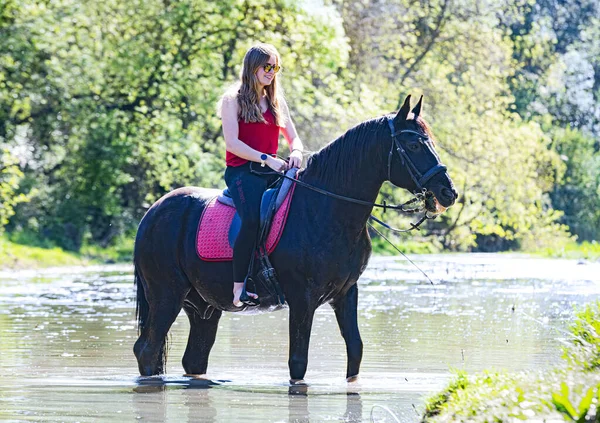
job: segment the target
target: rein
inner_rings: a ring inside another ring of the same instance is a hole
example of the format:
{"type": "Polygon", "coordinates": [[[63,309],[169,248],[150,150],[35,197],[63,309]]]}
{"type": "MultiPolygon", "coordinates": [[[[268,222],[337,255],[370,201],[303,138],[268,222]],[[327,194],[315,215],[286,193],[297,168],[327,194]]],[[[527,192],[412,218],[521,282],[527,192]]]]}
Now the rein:
{"type": "MultiPolygon", "coordinates": [[[[387,121],[390,127],[392,141],[390,151],[388,157],[388,180],[391,180],[391,169],[393,154],[394,150],[398,152],[403,165],[405,166],[417,188],[420,192],[414,194],[413,198],[399,205],[388,205],[384,200],[382,204],[357,199],[336,194],[288,176],[283,173],[274,171],[268,172],[260,172],[254,171],[250,166],[250,172],[256,174],[262,175],[269,174],[276,174],[284,178],[288,179],[301,186],[312,190],[326,196],[353,203],[371,207],[382,208],[384,213],[389,209],[409,213],[415,213],[423,211],[423,207],[409,208],[404,207],[417,202],[426,202],[430,197],[423,186],[438,173],[447,171],[446,166],[439,164],[435,165],[424,174],[420,173],[401,144],[398,138],[401,134],[408,133],[413,133],[422,137],[424,136],[417,131],[407,130],[395,131],[392,117],[388,116],[387,121]]],[[[411,227],[408,229],[398,229],[391,226],[370,214],[370,219],[395,232],[409,232],[413,230],[420,230],[420,225],[428,219],[435,219],[436,215],[431,217],[426,213],[415,223],[410,223],[411,227]]],[[[433,152],[430,141],[427,138],[426,141],[421,141],[429,150],[433,152]]]]}

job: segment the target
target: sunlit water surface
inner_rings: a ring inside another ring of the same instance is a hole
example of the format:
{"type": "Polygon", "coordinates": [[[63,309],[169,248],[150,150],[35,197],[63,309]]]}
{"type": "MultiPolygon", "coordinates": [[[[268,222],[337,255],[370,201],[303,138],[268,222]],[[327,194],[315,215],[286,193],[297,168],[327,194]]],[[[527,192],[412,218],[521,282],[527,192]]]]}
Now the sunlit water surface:
{"type": "Polygon", "coordinates": [[[186,379],[180,363],[187,339],[188,323],[183,312],[171,329],[171,346],[166,377],[139,380],[132,346],[136,338],[134,292],[131,266],[116,266],[0,272],[0,420],[27,421],[175,421],[212,422],[244,421],[257,422],[370,422],[417,421],[426,397],[446,385],[454,368],[475,371],[490,369],[524,370],[548,368],[560,362],[561,346],[570,339],[565,330],[573,314],[573,307],[597,299],[600,292],[600,263],[525,258],[521,256],[471,254],[418,256],[412,257],[436,284],[432,285],[411,265],[401,258],[374,258],[359,283],[359,322],[365,346],[360,381],[350,384],[345,383],[346,351],[330,306],[322,306],[315,315],[306,380],[309,387],[289,388],[287,364],[287,311],[251,316],[224,314],[210,361],[208,381],[186,379]]]}

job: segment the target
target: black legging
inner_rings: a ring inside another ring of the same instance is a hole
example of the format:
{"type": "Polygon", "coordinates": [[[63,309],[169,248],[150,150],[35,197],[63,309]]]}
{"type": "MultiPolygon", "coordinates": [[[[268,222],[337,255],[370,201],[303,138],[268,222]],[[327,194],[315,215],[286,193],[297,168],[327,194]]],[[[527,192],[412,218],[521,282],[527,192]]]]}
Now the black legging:
{"type": "MultiPolygon", "coordinates": [[[[251,162],[237,167],[227,166],[224,178],[242,222],[239,234],[233,248],[233,272],[234,282],[243,282],[247,274],[251,257],[258,233],[260,221],[260,204],[263,192],[277,179],[277,175],[257,175],[250,172],[251,162]]],[[[270,172],[271,168],[262,168],[255,163],[251,167],[256,171],[270,172]]]]}

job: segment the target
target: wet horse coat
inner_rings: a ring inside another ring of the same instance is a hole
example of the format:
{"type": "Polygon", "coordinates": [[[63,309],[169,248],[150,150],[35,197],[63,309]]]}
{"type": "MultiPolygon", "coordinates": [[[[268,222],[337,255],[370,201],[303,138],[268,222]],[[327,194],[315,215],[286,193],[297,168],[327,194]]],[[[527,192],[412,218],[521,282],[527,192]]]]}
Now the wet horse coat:
{"type": "MultiPolygon", "coordinates": [[[[230,261],[210,262],[201,260],[196,253],[196,229],[203,210],[216,194],[215,190],[187,187],[166,194],[150,208],[140,223],[135,243],[134,260],[137,289],[137,311],[140,334],[134,348],[141,375],[153,375],[165,372],[166,348],[165,338],[171,325],[183,307],[190,321],[190,332],[182,363],[187,374],[205,374],[207,369],[209,354],[215,340],[219,319],[223,311],[252,312],[269,309],[277,301],[258,288],[261,304],[259,309],[237,309],[232,304],[232,266],[230,261]]],[[[289,367],[291,380],[302,380],[306,372],[310,334],[315,310],[326,302],[332,306],[347,348],[348,359],[346,375],[350,379],[358,375],[363,347],[357,323],[358,279],[366,267],[371,253],[371,242],[366,226],[372,207],[345,202],[298,186],[288,214],[288,222],[270,259],[276,270],[289,307],[289,367]]],[[[299,180],[334,193],[366,201],[374,201],[384,181],[389,180],[395,185],[414,192],[420,185],[413,172],[424,175],[440,165],[439,158],[427,140],[428,128],[419,118],[421,102],[412,110],[414,118],[409,120],[410,105],[408,96],[403,106],[393,119],[395,141],[386,117],[363,122],[310,157],[305,171],[299,173],[299,180]]],[[[454,203],[457,194],[445,169],[428,178],[425,188],[433,192],[440,205],[447,207],[454,203]]]]}

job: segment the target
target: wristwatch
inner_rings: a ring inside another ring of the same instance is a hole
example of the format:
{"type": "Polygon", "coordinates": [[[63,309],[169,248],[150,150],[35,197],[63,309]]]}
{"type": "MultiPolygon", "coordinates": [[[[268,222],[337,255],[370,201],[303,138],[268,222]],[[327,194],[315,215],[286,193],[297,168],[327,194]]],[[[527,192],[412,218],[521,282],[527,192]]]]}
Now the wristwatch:
{"type": "Polygon", "coordinates": [[[267,158],[268,158],[267,154],[263,154],[265,153],[261,154],[260,158],[261,162],[261,167],[265,167],[267,158]]]}

